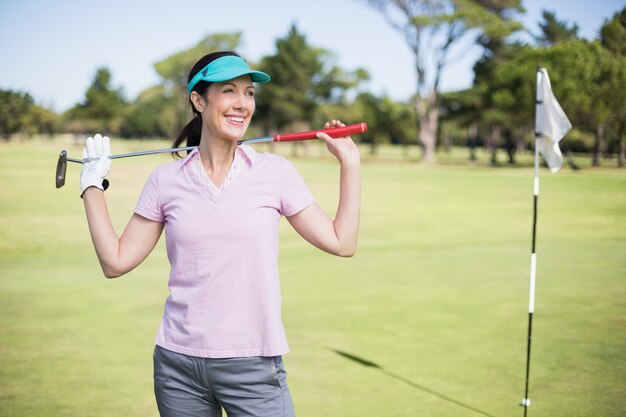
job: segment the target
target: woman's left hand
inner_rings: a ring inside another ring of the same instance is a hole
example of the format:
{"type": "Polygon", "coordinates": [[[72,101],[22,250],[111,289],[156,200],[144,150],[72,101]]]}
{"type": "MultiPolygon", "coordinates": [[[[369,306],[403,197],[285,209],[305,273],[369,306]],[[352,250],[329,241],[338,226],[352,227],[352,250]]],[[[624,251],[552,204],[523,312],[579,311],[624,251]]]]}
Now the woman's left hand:
{"type": "MultiPolygon", "coordinates": [[[[341,164],[360,164],[360,156],[358,148],[351,138],[350,136],[336,138],[332,138],[327,134],[320,132],[317,137],[324,140],[329,151],[338,159],[341,164]]],[[[334,121],[328,122],[324,125],[324,129],[343,127],[346,125],[338,120],[332,120],[334,121]]]]}
{"type": "MultiPolygon", "coordinates": [[[[345,137],[332,138],[328,135],[320,132],[316,136],[325,141],[328,149],[340,161],[340,184],[339,201],[335,218],[331,219],[318,205],[314,203],[287,219],[298,233],[315,246],[323,250],[336,255],[349,257],[355,255],[358,237],[360,214],[360,157],[358,148],[349,136],[345,137]]],[[[338,128],[345,126],[341,121],[335,120],[325,124],[324,129],[338,128]]]]}

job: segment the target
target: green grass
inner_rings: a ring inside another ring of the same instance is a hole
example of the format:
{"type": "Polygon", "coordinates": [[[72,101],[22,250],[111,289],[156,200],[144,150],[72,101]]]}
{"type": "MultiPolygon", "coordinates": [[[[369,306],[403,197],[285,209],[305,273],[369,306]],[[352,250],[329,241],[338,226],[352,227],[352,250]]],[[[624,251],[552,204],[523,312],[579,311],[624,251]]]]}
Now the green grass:
{"type": "MultiPolygon", "coordinates": [[[[404,161],[397,150],[384,148],[378,158],[369,157],[364,148],[362,228],[357,256],[348,260],[332,257],[309,246],[283,221],[281,228],[281,266],[284,320],[292,352],[284,357],[298,416],[521,416],[525,366],[529,266],[532,211],[532,167],[488,169],[483,162],[468,167],[463,150],[441,158],[445,163],[431,167],[404,161]]],[[[152,392],[152,348],[167,291],[168,266],[162,241],[144,264],[120,280],[103,279],[89,237],[78,189],[80,166],[69,164],[66,187],[56,190],[52,183],[59,149],[67,148],[71,156],[80,156],[80,146],[68,140],[0,143],[0,416],[158,416],[152,392]]],[[[531,370],[530,416],[622,416],[626,403],[626,171],[588,168],[575,172],[565,169],[554,176],[542,169],[537,243],[538,269],[531,370]]],[[[108,203],[116,229],[121,232],[131,214],[142,185],[153,168],[169,158],[165,155],[113,161],[108,203]]],[[[306,157],[293,159],[323,208],[334,214],[337,198],[338,166],[312,145],[306,157]]],[[[115,153],[169,146],[165,143],[113,142],[115,153]]],[[[290,147],[274,149],[289,155],[290,147]]]]}

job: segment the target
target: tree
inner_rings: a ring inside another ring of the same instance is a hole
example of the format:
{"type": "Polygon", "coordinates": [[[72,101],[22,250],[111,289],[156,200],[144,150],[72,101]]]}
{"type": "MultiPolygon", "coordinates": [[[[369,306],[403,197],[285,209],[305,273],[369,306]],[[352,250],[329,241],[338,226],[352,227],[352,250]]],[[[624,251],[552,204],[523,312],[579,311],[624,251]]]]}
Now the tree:
{"type": "Polygon", "coordinates": [[[51,135],[59,131],[60,125],[60,117],[49,109],[33,104],[27,113],[23,115],[21,122],[23,126],[22,132],[31,135],[38,133],[51,135]]]}
{"type": "Polygon", "coordinates": [[[476,161],[476,148],[482,145],[481,135],[479,130],[481,118],[482,110],[485,103],[482,89],[474,87],[466,90],[444,93],[441,97],[443,111],[442,112],[442,118],[444,123],[450,123],[456,127],[468,129],[462,144],[467,145],[470,153],[469,158],[471,162],[476,161]]]}
{"type": "Polygon", "coordinates": [[[296,26],[292,25],[285,37],[276,40],[276,52],[270,56],[263,57],[258,68],[272,76],[272,82],[260,86],[257,96],[257,109],[256,118],[263,126],[265,131],[280,130],[304,130],[321,123],[317,110],[322,104],[341,103],[345,101],[347,92],[369,77],[365,70],[345,71],[334,64],[334,56],[326,50],[309,45],[304,35],[299,32],[296,26]]]}
{"type": "Polygon", "coordinates": [[[126,103],[123,93],[122,88],[114,88],[111,84],[111,73],[107,67],[98,68],[92,82],[85,94],[85,100],[72,108],[66,112],[65,117],[69,120],[70,130],[88,131],[99,131],[109,133],[118,133],[121,125],[121,119],[126,103]]]}
{"type": "Polygon", "coordinates": [[[538,62],[533,46],[516,44],[503,44],[496,53],[484,56],[474,65],[475,75],[471,104],[477,106],[472,109],[477,121],[481,126],[486,145],[491,154],[491,165],[497,165],[497,152],[503,141],[509,157],[509,163],[515,163],[515,150],[522,147],[525,136],[522,132],[526,130],[531,131],[534,120],[534,96],[535,92],[532,82],[538,62]]]}
{"type": "Polygon", "coordinates": [[[386,96],[378,97],[368,92],[360,92],[352,103],[328,104],[320,107],[319,113],[325,121],[335,117],[345,121],[366,121],[368,125],[368,131],[358,136],[357,140],[370,146],[370,155],[376,155],[379,144],[390,143],[404,145],[406,152],[408,144],[415,143],[411,139],[416,137],[416,125],[407,121],[415,120],[415,114],[414,107],[409,103],[403,103],[397,102],[386,96]]]}
{"type": "Polygon", "coordinates": [[[131,137],[169,137],[173,127],[176,123],[176,98],[172,96],[168,93],[163,85],[158,85],[149,88],[141,92],[133,103],[128,108],[123,118],[122,128],[120,132],[122,136],[131,137]]]}
{"type": "Polygon", "coordinates": [[[626,56],[626,7],[619,12],[615,14],[612,19],[606,21],[603,25],[600,31],[600,41],[603,47],[604,47],[618,56],[626,56]]]}
{"type": "Polygon", "coordinates": [[[466,36],[477,36],[481,33],[492,34],[509,34],[520,26],[507,16],[514,11],[523,11],[518,0],[369,0],[369,4],[381,11],[390,25],[403,34],[415,57],[416,87],[415,105],[419,126],[419,139],[424,147],[423,161],[429,163],[435,161],[435,149],[439,118],[439,91],[442,72],[451,61],[448,55],[452,47],[466,36]],[[469,30],[479,28],[478,32],[469,30]]]}
{"type": "Polygon", "coordinates": [[[626,101],[626,59],[615,55],[603,47],[598,41],[591,42],[581,41],[563,43],[555,46],[547,51],[546,58],[547,63],[557,68],[563,81],[564,91],[559,99],[574,125],[590,132],[595,132],[596,138],[591,165],[600,166],[600,155],[607,150],[606,135],[611,124],[617,121],[624,120],[626,101]]]}
{"type": "Polygon", "coordinates": [[[570,26],[564,21],[559,21],[556,17],[556,13],[544,10],[542,13],[543,21],[539,23],[540,31],[541,31],[539,35],[535,36],[535,40],[539,45],[544,46],[553,45],[562,42],[578,39],[578,30],[579,28],[577,24],[570,26]]]}
{"type": "Polygon", "coordinates": [[[35,104],[33,98],[27,93],[17,92],[9,90],[0,90],[0,136],[7,140],[12,134],[21,133],[30,135],[36,133],[45,133],[49,134],[57,131],[59,122],[58,116],[46,109],[35,104]]]}
{"type": "Polygon", "coordinates": [[[154,64],[155,70],[162,79],[162,84],[165,89],[166,96],[174,98],[176,113],[169,135],[176,136],[191,116],[187,89],[189,72],[195,63],[202,57],[212,52],[221,51],[235,51],[240,45],[242,35],[240,31],[235,33],[217,33],[208,35],[197,44],[191,48],[182,51],[168,57],[154,64]]]}
{"type": "Polygon", "coordinates": [[[472,112],[475,117],[468,126],[468,133],[471,138],[470,150],[472,159],[475,155],[473,150],[479,141],[479,137],[484,137],[484,143],[491,154],[491,161],[493,165],[497,164],[497,152],[504,137],[504,146],[509,156],[509,163],[515,163],[515,150],[520,147],[523,136],[513,132],[510,126],[515,126],[511,117],[517,113],[514,109],[501,107],[508,106],[516,100],[514,96],[517,92],[508,90],[491,83],[497,74],[498,66],[505,62],[516,47],[507,42],[508,35],[521,28],[520,24],[512,20],[512,14],[523,11],[518,1],[501,1],[481,0],[476,2],[496,18],[490,24],[484,25],[484,29],[478,38],[478,42],[483,48],[483,55],[476,63],[474,67],[474,87],[470,94],[471,98],[468,103],[473,106],[472,112]]]}
{"type": "MultiPolygon", "coordinates": [[[[509,141],[504,143],[511,161],[513,156],[511,152],[515,147],[520,148],[524,138],[532,137],[530,132],[534,118],[534,68],[539,65],[548,68],[557,96],[573,124],[584,131],[595,133],[596,143],[592,151],[594,156],[593,165],[599,164],[599,154],[610,147],[606,140],[607,129],[618,117],[619,112],[613,110],[623,108],[623,83],[620,79],[619,62],[600,49],[598,42],[588,42],[576,37],[577,27],[569,27],[552,13],[544,13],[545,22],[539,25],[543,32],[534,39],[542,42],[539,46],[505,43],[499,48],[499,53],[486,54],[475,65],[475,90],[480,92],[481,102],[480,120],[487,131],[487,142],[492,152],[492,163],[496,162],[495,153],[499,146],[499,137],[509,137],[509,141]]],[[[562,144],[567,149],[569,141],[562,144]]]]}
{"type": "MultiPolygon", "coordinates": [[[[547,47],[534,47],[530,45],[510,45],[505,59],[492,66],[486,59],[485,65],[492,67],[488,78],[481,76],[477,73],[474,89],[481,91],[481,120],[488,125],[504,127],[513,125],[520,131],[525,131],[529,134],[518,133],[523,137],[531,137],[534,127],[536,68],[542,66],[548,69],[554,93],[574,127],[582,131],[595,134],[595,143],[590,150],[593,154],[593,164],[598,166],[600,154],[606,149],[605,137],[609,126],[617,120],[623,120],[626,100],[626,73],[622,70],[625,66],[624,58],[617,57],[602,47],[598,41],[591,42],[582,39],[563,42],[547,47]]],[[[567,140],[562,143],[567,152],[569,145],[567,140]]]]}
{"type": "Polygon", "coordinates": [[[19,132],[23,127],[22,121],[24,116],[33,104],[33,100],[30,94],[3,90],[0,90],[0,133],[2,137],[8,139],[10,135],[19,132]]]}
{"type": "MultiPolygon", "coordinates": [[[[619,12],[615,14],[612,19],[605,22],[600,31],[600,42],[603,47],[614,54],[615,58],[622,61],[622,72],[624,67],[626,58],[626,7],[619,12]]],[[[626,156],[626,116],[622,100],[622,107],[615,112],[613,118],[615,122],[613,124],[618,144],[618,166],[624,167],[626,156]]]]}

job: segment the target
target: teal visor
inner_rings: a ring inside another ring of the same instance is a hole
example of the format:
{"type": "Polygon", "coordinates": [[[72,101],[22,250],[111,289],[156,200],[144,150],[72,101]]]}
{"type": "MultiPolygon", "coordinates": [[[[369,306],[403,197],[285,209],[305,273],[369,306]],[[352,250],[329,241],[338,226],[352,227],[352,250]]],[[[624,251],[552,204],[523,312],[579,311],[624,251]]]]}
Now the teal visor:
{"type": "Polygon", "coordinates": [[[263,72],[251,70],[246,61],[239,57],[229,55],[217,59],[211,62],[194,76],[188,84],[188,94],[190,94],[196,84],[201,81],[214,82],[222,82],[236,78],[245,75],[250,75],[253,82],[262,83],[266,83],[271,80],[270,76],[263,72]]]}

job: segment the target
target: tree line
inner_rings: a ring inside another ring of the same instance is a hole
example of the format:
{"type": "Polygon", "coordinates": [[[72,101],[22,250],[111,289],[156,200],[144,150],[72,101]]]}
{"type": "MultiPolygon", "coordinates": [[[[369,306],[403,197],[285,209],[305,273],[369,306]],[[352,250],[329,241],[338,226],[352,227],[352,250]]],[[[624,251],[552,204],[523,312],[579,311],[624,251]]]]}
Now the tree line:
{"type": "MultiPolygon", "coordinates": [[[[626,116],[626,9],[605,20],[597,38],[589,41],[579,37],[577,26],[558,19],[555,13],[545,10],[538,30],[529,41],[521,41],[519,34],[527,31],[517,19],[524,11],[520,0],[364,0],[365,4],[377,9],[392,27],[400,33],[414,55],[416,83],[413,97],[406,102],[398,102],[385,95],[378,96],[367,91],[368,72],[361,68],[348,70],[340,67],[333,52],[311,45],[294,24],[283,37],[275,40],[275,52],[250,65],[272,75],[273,82],[259,87],[257,93],[257,109],[250,134],[256,136],[281,131],[298,131],[316,127],[332,116],[349,122],[366,121],[370,130],[359,139],[370,146],[373,154],[381,143],[421,146],[424,162],[435,162],[437,147],[468,146],[470,158],[475,158],[475,150],[482,146],[490,151],[492,163],[497,163],[497,151],[505,150],[508,163],[515,163],[517,154],[532,147],[534,135],[535,88],[537,66],[548,68],[556,96],[575,127],[562,143],[566,154],[581,152],[591,154],[593,165],[599,165],[603,156],[617,155],[618,165],[624,167],[626,116]],[[467,90],[441,93],[440,86],[444,71],[455,59],[451,54],[455,46],[469,39],[484,52],[473,68],[475,81],[467,90]]],[[[112,73],[105,67],[97,69],[82,101],[60,115],[37,104],[27,92],[0,90],[0,133],[5,139],[16,133],[25,135],[59,133],[90,134],[97,131],[120,137],[137,138],[174,138],[190,117],[186,88],[188,71],[200,56],[216,50],[237,50],[242,44],[242,33],[211,33],[193,47],[174,54],[153,65],[161,82],[141,92],[133,99],[126,98],[121,88],[112,85],[112,73]]]]}

